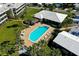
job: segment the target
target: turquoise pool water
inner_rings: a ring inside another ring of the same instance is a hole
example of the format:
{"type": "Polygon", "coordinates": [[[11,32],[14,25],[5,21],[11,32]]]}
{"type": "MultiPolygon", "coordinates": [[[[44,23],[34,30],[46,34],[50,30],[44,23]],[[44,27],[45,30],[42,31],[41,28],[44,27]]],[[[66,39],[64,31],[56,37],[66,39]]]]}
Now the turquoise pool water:
{"type": "Polygon", "coordinates": [[[40,26],[38,27],[31,32],[29,36],[30,41],[34,43],[47,31],[49,27],[45,26],[40,26]]]}

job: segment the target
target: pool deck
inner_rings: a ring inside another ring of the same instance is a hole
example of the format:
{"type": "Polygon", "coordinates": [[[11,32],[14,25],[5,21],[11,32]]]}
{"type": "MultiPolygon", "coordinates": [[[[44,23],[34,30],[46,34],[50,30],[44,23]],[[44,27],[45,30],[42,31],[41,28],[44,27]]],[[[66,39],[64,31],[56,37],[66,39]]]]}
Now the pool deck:
{"type": "MultiPolygon", "coordinates": [[[[36,42],[36,43],[41,40],[45,38],[47,34],[47,38],[50,36],[51,36],[50,33],[55,29],[50,26],[45,24],[37,23],[33,25],[33,26],[29,26],[31,27],[25,29],[20,32],[25,34],[23,35],[25,36],[21,36],[21,39],[23,39],[25,43],[26,46],[28,47],[33,45],[35,43],[32,43],[29,39],[29,35],[35,28],[39,26],[44,26],[42,25],[47,26],[50,28],[39,38],[36,42]]],[[[46,41],[47,40],[49,39],[46,39],[46,41]]]]}

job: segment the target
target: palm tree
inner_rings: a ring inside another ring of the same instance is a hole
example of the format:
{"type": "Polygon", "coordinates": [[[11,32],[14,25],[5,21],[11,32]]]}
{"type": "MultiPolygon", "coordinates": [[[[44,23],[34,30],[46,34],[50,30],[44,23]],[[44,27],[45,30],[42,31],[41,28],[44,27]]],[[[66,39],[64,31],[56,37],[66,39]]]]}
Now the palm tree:
{"type": "Polygon", "coordinates": [[[50,11],[53,11],[56,7],[55,3],[51,4],[48,4],[48,7],[50,11]]]}
{"type": "Polygon", "coordinates": [[[43,3],[42,4],[42,5],[45,10],[48,9],[51,11],[54,11],[52,10],[56,8],[56,6],[53,2],[53,4],[47,3],[49,4],[43,3]]]}
{"type": "Polygon", "coordinates": [[[46,41],[45,40],[41,40],[41,41],[35,44],[31,47],[29,47],[29,50],[28,50],[30,54],[30,55],[35,56],[47,56],[58,55],[62,55],[60,50],[58,49],[52,48],[52,49],[48,46],[46,41]]]}
{"type": "Polygon", "coordinates": [[[42,3],[42,6],[45,10],[47,8],[47,4],[46,3],[42,3]]]}
{"type": "Polygon", "coordinates": [[[73,13],[73,9],[72,8],[68,8],[67,13],[68,16],[66,18],[61,25],[63,26],[67,26],[66,27],[71,25],[72,23],[73,25],[73,21],[72,18],[75,17],[75,13],[73,13]]]}
{"type": "Polygon", "coordinates": [[[64,3],[62,5],[64,10],[66,8],[70,8],[74,9],[74,3],[64,3]]]}
{"type": "Polygon", "coordinates": [[[52,48],[52,49],[51,53],[52,51],[51,55],[54,56],[61,56],[62,54],[60,50],[55,48],[52,48]]]}

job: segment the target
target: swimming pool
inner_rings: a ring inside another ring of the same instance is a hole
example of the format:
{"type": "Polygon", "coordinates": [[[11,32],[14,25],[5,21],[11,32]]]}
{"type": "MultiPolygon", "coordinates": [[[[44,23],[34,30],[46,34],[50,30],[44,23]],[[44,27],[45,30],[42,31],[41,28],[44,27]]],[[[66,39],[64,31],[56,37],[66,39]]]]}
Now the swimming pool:
{"type": "Polygon", "coordinates": [[[36,28],[30,33],[29,38],[29,40],[34,43],[47,31],[49,27],[47,26],[40,26],[36,28]]]}

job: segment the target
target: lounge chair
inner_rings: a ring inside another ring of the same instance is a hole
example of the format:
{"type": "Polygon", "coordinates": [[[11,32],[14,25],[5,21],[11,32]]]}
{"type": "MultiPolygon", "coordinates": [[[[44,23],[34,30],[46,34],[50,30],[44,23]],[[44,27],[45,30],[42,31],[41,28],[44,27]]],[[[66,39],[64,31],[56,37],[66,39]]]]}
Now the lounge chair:
{"type": "Polygon", "coordinates": [[[51,31],[47,32],[50,34],[51,34],[51,31]]]}
{"type": "Polygon", "coordinates": [[[49,36],[45,35],[45,39],[49,36]]]}
{"type": "Polygon", "coordinates": [[[41,40],[45,39],[45,37],[42,37],[41,40]]]}

